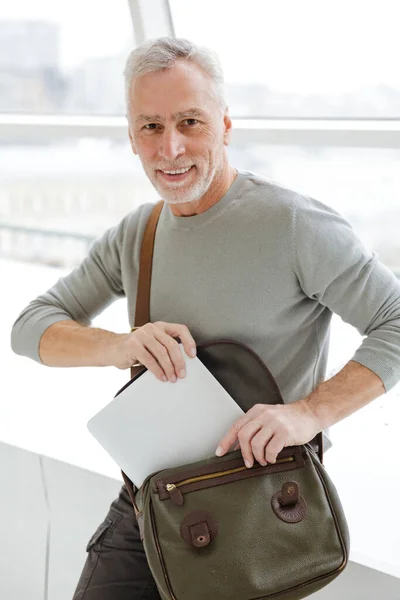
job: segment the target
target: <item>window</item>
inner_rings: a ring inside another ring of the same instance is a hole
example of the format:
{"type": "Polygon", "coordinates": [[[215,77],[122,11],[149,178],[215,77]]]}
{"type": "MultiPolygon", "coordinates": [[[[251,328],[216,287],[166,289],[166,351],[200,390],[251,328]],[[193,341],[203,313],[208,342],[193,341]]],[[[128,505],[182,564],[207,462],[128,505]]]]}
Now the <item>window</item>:
{"type": "Polygon", "coordinates": [[[102,139],[88,139],[82,138],[70,141],[48,142],[44,138],[31,145],[0,146],[0,253],[5,257],[55,266],[72,267],[83,259],[93,239],[115,224],[127,213],[141,203],[157,199],[157,194],[143,173],[138,159],[133,155],[129,143],[106,138],[102,139]]]}
{"type": "Polygon", "coordinates": [[[176,37],[184,37],[213,49],[219,54],[225,72],[227,101],[232,116],[275,117],[304,117],[391,118],[400,117],[400,82],[397,62],[400,51],[400,40],[398,34],[398,8],[395,2],[384,0],[364,3],[339,0],[327,3],[316,0],[245,0],[204,0],[194,14],[192,3],[182,0],[170,0],[176,37]]]}
{"type": "Polygon", "coordinates": [[[38,0],[32,3],[27,0],[16,0],[10,3],[3,3],[0,9],[0,113],[18,112],[23,113],[124,114],[123,70],[127,54],[133,46],[133,32],[128,2],[122,0],[105,2],[71,0],[65,4],[48,0],[38,0]]]}

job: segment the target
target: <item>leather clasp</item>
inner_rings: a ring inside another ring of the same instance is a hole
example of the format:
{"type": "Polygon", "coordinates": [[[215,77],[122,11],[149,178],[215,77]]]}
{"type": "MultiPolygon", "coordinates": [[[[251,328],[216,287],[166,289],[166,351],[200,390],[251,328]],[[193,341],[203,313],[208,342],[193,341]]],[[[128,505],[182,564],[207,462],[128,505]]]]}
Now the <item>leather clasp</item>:
{"type": "Polygon", "coordinates": [[[304,498],[301,496],[298,483],[293,481],[283,483],[281,491],[280,490],[273,495],[271,502],[272,507],[276,515],[283,521],[289,523],[297,523],[303,520],[306,516],[307,508],[304,498]]]}
{"type": "Polygon", "coordinates": [[[285,482],[282,487],[280,502],[281,506],[292,506],[298,503],[299,499],[299,488],[298,483],[293,481],[294,482],[285,482]]]}
{"type": "Polygon", "coordinates": [[[201,548],[209,545],[216,536],[218,531],[218,524],[209,512],[204,510],[197,510],[187,515],[183,520],[180,527],[180,533],[183,540],[191,546],[197,548],[201,548]]]}
{"type": "Polygon", "coordinates": [[[192,526],[189,529],[192,540],[192,545],[196,547],[203,547],[209,544],[211,540],[210,536],[210,532],[207,525],[207,522],[203,521],[202,522],[192,526]]]}

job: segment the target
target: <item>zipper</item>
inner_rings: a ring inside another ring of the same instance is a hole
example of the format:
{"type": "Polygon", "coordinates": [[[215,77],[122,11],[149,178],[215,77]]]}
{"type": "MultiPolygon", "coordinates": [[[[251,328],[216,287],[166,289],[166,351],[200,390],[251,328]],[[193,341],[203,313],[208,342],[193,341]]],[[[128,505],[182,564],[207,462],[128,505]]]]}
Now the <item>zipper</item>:
{"type": "MultiPolygon", "coordinates": [[[[215,473],[207,474],[190,478],[177,482],[174,484],[169,484],[167,483],[165,487],[170,486],[180,487],[192,483],[224,476],[233,473],[244,471],[248,471],[248,468],[245,466],[235,468],[231,469],[222,471],[215,473]]],[[[295,460],[293,456],[282,458],[277,460],[276,463],[270,463],[273,464],[278,464],[292,462],[295,460]]],[[[252,467],[255,468],[263,468],[262,467],[252,467]]]]}
{"type": "MultiPolygon", "coordinates": [[[[178,506],[182,506],[184,501],[182,491],[178,488],[182,488],[193,483],[221,478],[228,475],[245,471],[249,473],[249,469],[245,466],[241,466],[232,468],[217,472],[191,477],[172,483],[164,483],[163,486],[169,494],[169,498],[178,506]]],[[[295,461],[295,457],[293,456],[278,458],[275,464],[291,463],[295,461]]],[[[257,469],[264,471],[268,466],[267,467],[259,466],[253,466],[252,470],[257,469]]]]}

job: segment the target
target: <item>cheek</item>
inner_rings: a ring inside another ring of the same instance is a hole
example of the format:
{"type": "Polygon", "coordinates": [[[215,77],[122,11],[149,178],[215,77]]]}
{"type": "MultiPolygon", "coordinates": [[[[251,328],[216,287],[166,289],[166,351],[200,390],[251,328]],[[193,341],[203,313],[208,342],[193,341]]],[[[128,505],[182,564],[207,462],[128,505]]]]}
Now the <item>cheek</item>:
{"type": "Polygon", "coordinates": [[[202,131],[201,142],[199,139],[198,143],[197,148],[202,149],[202,153],[205,157],[206,153],[210,157],[214,157],[219,154],[220,148],[223,142],[220,135],[220,132],[216,131],[213,129],[205,129],[202,131]]]}
{"type": "Polygon", "coordinates": [[[221,127],[216,126],[209,130],[207,133],[209,141],[213,154],[218,154],[221,148],[224,144],[224,133],[221,127]]]}
{"type": "Polygon", "coordinates": [[[153,158],[157,153],[157,148],[154,140],[149,139],[142,139],[144,138],[136,140],[136,145],[140,158],[141,158],[147,161],[153,158]]]}

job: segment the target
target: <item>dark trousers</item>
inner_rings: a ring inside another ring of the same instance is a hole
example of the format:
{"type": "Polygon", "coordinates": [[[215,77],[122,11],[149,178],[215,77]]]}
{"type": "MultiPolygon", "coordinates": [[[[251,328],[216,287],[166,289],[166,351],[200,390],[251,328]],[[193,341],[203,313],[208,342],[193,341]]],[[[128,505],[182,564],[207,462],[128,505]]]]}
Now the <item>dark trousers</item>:
{"type": "Polygon", "coordinates": [[[125,485],[122,485],[118,498],[112,502],[108,514],[91,538],[86,549],[88,553],[86,561],[74,595],[72,600],[161,600],[156,585],[149,568],[140,536],[134,511],[125,485]]]}

